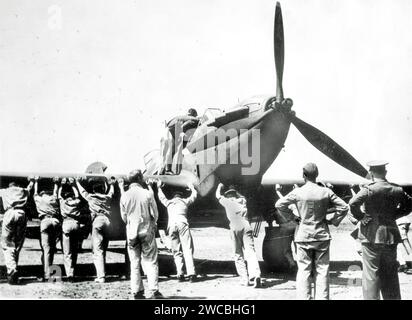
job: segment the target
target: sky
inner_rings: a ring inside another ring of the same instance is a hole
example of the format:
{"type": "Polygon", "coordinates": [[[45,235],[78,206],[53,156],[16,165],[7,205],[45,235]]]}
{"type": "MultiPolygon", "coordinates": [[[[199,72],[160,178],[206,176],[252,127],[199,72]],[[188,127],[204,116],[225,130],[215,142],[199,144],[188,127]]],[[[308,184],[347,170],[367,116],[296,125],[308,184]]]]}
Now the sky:
{"type": "MultiPolygon", "coordinates": [[[[202,114],[207,107],[228,108],[251,96],[259,94],[275,94],[276,85],[273,52],[273,24],[275,0],[139,0],[107,1],[53,0],[1,0],[0,5],[0,171],[47,172],[83,172],[88,164],[97,160],[106,162],[110,172],[124,173],[143,165],[143,154],[158,147],[160,132],[164,121],[194,106],[202,114]]],[[[412,37],[411,1],[407,0],[286,0],[281,2],[285,34],[285,66],[283,83],[285,96],[292,98],[297,115],[329,135],[365,165],[369,160],[384,159],[390,162],[388,178],[398,182],[412,182],[411,122],[412,78],[412,37]]],[[[299,178],[303,164],[310,161],[318,163],[322,179],[354,179],[354,175],[328,159],[308,143],[298,131],[292,127],[283,150],[267,173],[270,177],[299,178]]]]}

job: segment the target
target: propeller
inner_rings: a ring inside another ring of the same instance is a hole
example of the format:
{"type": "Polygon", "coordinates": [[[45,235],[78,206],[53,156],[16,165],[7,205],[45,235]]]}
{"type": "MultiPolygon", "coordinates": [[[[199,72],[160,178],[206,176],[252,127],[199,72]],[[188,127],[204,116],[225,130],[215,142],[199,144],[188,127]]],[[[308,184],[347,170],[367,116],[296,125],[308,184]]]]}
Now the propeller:
{"type": "Polygon", "coordinates": [[[275,16],[274,29],[274,53],[277,85],[276,90],[276,100],[279,104],[283,99],[283,89],[282,84],[284,65],[284,41],[283,22],[281,8],[279,1],[276,4],[275,16]]]}
{"type": "Polygon", "coordinates": [[[331,138],[324,133],[318,129],[307,123],[295,116],[293,116],[291,120],[293,124],[308,141],[316,148],[331,159],[340,165],[358,175],[362,177],[366,176],[368,172],[353,156],[331,138]]]}
{"type": "MultiPolygon", "coordinates": [[[[350,154],[343,148],[328,136],[318,129],[300,119],[292,113],[290,115],[291,122],[311,144],[324,154],[337,163],[345,168],[362,177],[367,176],[367,170],[350,154]]],[[[292,103],[290,99],[284,100],[283,88],[282,84],[284,65],[284,36],[282,15],[280,3],[278,1],[276,4],[274,28],[274,54],[276,74],[277,83],[276,90],[276,103],[281,104],[288,100],[290,107],[292,103]]]]}

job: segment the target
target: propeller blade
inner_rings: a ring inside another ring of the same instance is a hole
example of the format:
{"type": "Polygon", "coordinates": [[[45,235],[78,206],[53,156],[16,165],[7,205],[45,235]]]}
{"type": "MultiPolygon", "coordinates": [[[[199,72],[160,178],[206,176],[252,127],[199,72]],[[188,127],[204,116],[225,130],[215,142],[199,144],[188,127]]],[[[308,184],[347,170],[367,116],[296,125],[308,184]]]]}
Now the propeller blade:
{"type": "Polygon", "coordinates": [[[324,154],[340,165],[358,175],[362,177],[366,176],[368,172],[361,164],[344,149],[332,139],[328,136],[316,128],[307,123],[295,116],[293,116],[291,121],[304,137],[315,147],[324,154]]]}
{"type": "Polygon", "coordinates": [[[284,96],[283,91],[282,83],[284,66],[284,39],[283,22],[281,8],[279,1],[276,5],[274,27],[274,53],[277,83],[276,92],[276,101],[281,102],[284,96]]]}

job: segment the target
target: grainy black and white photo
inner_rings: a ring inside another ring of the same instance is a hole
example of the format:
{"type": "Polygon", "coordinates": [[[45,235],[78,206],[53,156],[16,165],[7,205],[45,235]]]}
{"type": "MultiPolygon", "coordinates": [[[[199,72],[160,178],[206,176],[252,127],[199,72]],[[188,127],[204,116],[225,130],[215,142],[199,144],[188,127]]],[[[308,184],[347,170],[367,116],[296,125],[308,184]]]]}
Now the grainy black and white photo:
{"type": "Polygon", "coordinates": [[[411,0],[258,0],[103,0],[1,0],[0,5],[0,226],[0,299],[70,299],[161,300],[152,311],[154,315],[189,317],[193,314],[256,315],[254,300],[412,300],[412,248],[409,235],[412,214],[411,126],[412,76],[411,0]],[[170,307],[164,303],[170,300],[221,300],[221,305],[203,304],[201,309],[170,307]]]}

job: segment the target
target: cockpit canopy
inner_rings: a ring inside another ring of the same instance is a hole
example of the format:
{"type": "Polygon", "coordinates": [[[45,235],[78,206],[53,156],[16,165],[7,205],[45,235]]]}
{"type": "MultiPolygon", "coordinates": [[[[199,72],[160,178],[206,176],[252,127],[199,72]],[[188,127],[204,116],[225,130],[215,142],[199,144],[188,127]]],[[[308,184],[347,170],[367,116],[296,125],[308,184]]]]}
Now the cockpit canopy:
{"type": "Polygon", "coordinates": [[[212,126],[219,127],[227,123],[238,120],[242,118],[264,112],[266,110],[271,106],[275,99],[275,97],[271,96],[256,96],[245,100],[233,107],[225,110],[222,110],[218,108],[207,108],[204,113],[198,125],[205,124],[212,126]]]}
{"type": "Polygon", "coordinates": [[[213,121],[217,118],[223,115],[224,115],[224,111],[218,108],[207,108],[204,113],[200,121],[199,125],[205,123],[209,123],[213,121]]]}

